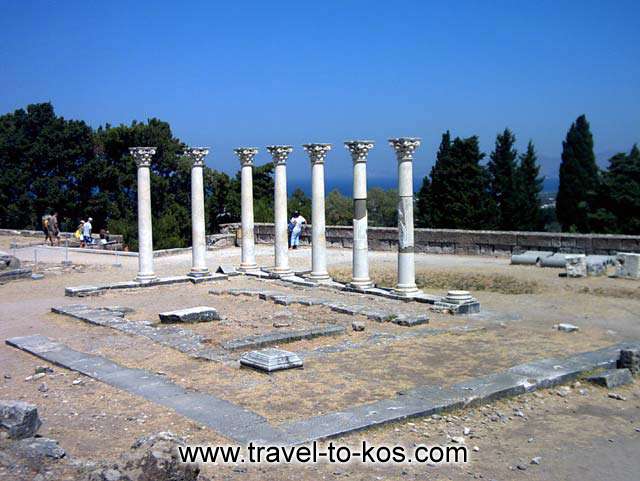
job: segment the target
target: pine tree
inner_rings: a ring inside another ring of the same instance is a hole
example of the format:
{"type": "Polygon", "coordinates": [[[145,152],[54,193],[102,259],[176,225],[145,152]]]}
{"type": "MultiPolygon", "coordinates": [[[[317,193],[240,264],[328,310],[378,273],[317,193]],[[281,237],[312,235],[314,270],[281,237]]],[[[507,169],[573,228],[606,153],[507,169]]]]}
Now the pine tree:
{"type": "Polygon", "coordinates": [[[490,180],[486,169],[479,163],[485,155],[479,151],[478,138],[475,136],[465,139],[456,138],[452,142],[448,131],[443,136],[436,163],[432,169],[430,186],[427,192],[427,207],[429,226],[437,228],[490,229],[495,227],[496,209],[490,194],[490,180]]]}
{"type": "Polygon", "coordinates": [[[640,151],[635,144],[629,154],[619,153],[610,158],[608,170],[603,174],[603,179],[598,197],[598,209],[589,218],[590,223],[598,232],[632,234],[640,234],[640,151]]]}
{"type": "Polygon", "coordinates": [[[542,189],[544,178],[539,176],[540,168],[537,162],[537,158],[533,143],[529,141],[526,152],[520,156],[519,163],[516,175],[516,184],[518,212],[517,221],[515,228],[518,230],[531,231],[537,230],[542,228],[541,210],[540,201],[540,193],[542,189]]]}
{"type": "Polygon", "coordinates": [[[512,132],[507,127],[502,134],[497,134],[494,151],[491,153],[490,160],[487,165],[491,180],[491,194],[497,207],[498,217],[497,221],[498,227],[502,230],[514,230],[518,224],[518,194],[516,184],[517,165],[516,161],[517,157],[517,152],[514,146],[516,139],[512,132]]]}
{"type": "Polygon", "coordinates": [[[593,149],[593,139],[588,122],[585,115],[581,115],[571,126],[563,143],[562,159],[560,167],[559,178],[560,183],[556,203],[557,217],[564,231],[588,232],[590,228],[589,223],[589,214],[595,210],[594,203],[596,199],[599,186],[599,173],[593,149]]]}

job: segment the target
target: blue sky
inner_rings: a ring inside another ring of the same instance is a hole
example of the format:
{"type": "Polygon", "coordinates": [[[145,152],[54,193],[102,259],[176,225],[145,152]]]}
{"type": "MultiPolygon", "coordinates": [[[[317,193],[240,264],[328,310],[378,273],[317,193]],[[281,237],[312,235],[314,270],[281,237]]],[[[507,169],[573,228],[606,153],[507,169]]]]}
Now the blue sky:
{"type": "Polygon", "coordinates": [[[420,136],[425,142],[416,155],[415,175],[420,178],[430,170],[442,132],[449,128],[455,136],[479,135],[484,152],[490,152],[497,132],[508,126],[515,132],[521,149],[529,138],[535,141],[546,175],[555,178],[562,140],[572,120],[584,112],[591,122],[599,158],[640,142],[640,1],[402,1],[388,2],[332,1],[315,2],[117,1],[105,2],[0,0],[0,113],[42,101],[52,101],[59,115],[85,120],[95,127],[106,122],[116,124],[156,117],[169,121],[176,135],[190,145],[211,145],[208,165],[233,174],[239,167],[231,149],[245,144],[262,147],[258,163],[269,160],[264,145],[286,142],[297,147],[289,162],[290,183],[309,176],[309,163],[299,144],[307,142],[332,142],[335,150],[327,157],[326,172],[329,181],[351,177],[351,162],[341,142],[351,138],[370,138],[378,143],[370,155],[369,170],[372,179],[395,177],[395,159],[385,139],[395,136],[420,136]]]}

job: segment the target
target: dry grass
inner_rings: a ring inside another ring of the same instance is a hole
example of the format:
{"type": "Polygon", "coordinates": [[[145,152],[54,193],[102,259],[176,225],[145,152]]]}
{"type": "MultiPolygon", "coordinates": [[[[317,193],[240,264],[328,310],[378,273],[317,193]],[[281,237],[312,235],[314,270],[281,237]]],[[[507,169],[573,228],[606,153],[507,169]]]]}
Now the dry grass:
{"type": "Polygon", "coordinates": [[[577,289],[577,291],[582,294],[589,294],[597,296],[640,300],[640,286],[635,288],[629,287],[630,288],[622,287],[596,287],[582,286],[577,289]]]}
{"type": "MultiPolygon", "coordinates": [[[[510,275],[493,273],[453,272],[419,270],[416,276],[416,282],[420,288],[446,290],[457,289],[475,291],[487,291],[505,294],[532,294],[539,293],[542,289],[538,281],[528,280],[522,280],[510,275]]],[[[370,275],[376,284],[383,287],[392,287],[396,281],[396,273],[388,270],[372,269],[370,275]]],[[[337,268],[330,271],[331,277],[340,282],[350,282],[351,271],[347,268],[337,268]]]]}

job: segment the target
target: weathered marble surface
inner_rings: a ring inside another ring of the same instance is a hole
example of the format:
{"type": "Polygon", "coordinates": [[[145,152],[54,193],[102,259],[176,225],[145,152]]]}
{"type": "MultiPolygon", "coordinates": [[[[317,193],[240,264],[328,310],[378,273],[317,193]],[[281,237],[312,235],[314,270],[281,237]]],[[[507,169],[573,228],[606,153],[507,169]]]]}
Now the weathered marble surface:
{"type": "Polygon", "coordinates": [[[42,423],[38,415],[38,411],[36,406],[22,401],[0,401],[0,429],[6,431],[10,439],[21,439],[35,436],[42,423]]]}
{"type": "Polygon", "coordinates": [[[163,323],[185,323],[206,322],[216,320],[220,320],[220,316],[216,309],[204,306],[199,306],[195,307],[177,310],[164,312],[159,314],[160,321],[163,323]]]}
{"type": "Polygon", "coordinates": [[[299,368],[303,366],[303,362],[296,353],[274,348],[269,348],[259,351],[252,351],[244,354],[240,359],[241,365],[254,368],[260,370],[271,373],[280,370],[295,368],[299,368]]]}

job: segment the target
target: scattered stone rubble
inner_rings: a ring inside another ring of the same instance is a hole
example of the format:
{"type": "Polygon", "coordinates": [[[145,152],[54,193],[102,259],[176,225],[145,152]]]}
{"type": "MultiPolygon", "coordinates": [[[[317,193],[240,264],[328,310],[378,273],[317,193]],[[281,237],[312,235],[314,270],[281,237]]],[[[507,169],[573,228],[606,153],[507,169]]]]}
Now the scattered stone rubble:
{"type": "Polygon", "coordinates": [[[434,304],[433,309],[444,312],[449,312],[452,314],[472,314],[480,312],[480,304],[468,291],[460,290],[450,290],[446,297],[434,304]]]}
{"type": "Polygon", "coordinates": [[[629,369],[632,374],[637,376],[640,371],[640,349],[621,349],[620,359],[617,366],[620,368],[625,368],[629,369]]]}
{"type": "Polygon", "coordinates": [[[566,332],[568,333],[575,332],[579,331],[579,327],[569,323],[560,323],[556,325],[555,324],[554,328],[559,331],[562,332],[566,332]]]}
{"type": "Polygon", "coordinates": [[[200,306],[189,308],[165,312],[159,314],[160,321],[163,323],[185,323],[206,322],[221,319],[216,309],[204,306],[200,306]]]}
{"type": "Polygon", "coordinates": [[[106,464],[93,469],[86,474],[83,481],[195,481],[199,479],[200,467],[196,464],[182,463],[179,458],[177,447],[186,445],[186,441],[170,432],[162,432],[140,438],[132,445],[132,450],[122,455],[120,462],[106,464]]]}
{"type": "Polygon", "coordinates": [[[609,369],[594,375],[588,377],[587,380],[596,384],[609,388],[613,388],[632,383],[633,381],[633,377],[630,370],[626,368],[622,368],[620,369],[609,369]]]}
{"type": "MultiPolygon", "coordinates": [[[[390,311],[370,309],[363,305],[357,304],[346,304],[342,302],[309,296],[299,295],[291,295],[281,291],[246,288],[235,288],[227,290],[217,289],[213,289],[208,292],[215,295],[250,296],[257,297],[262,300],[266,300],[274,302],[275,304],[287,306],[295,304],[307,306],[312,306],[317,305],[326,307],[338,313],[356,316],[363,316],[370,320],[381,322],[385,322],[390,321],[402,326],[413,326],[427,323],[429,319],[427,315],[397,315],[395,311],[390,311]]],[[[458,306],[446,305],[449,308],[458,306]]]]}
{"type": "Polygon", "coordinates": [[[5,252],[0,251],[0,282],[8,281],[16,279],[32,277],[32,270],[22,267],[19,259],[5,252]]]}
{"type": "Polygon", "coordinates": [[[616,272],[616,277],[635,279],[640,279],[640,254],[634,253],[618,253],[615,260],[616,272]]]}
{"type": "Polygon", "coordinates": [[[10,439],[22,439],[34,436],[42,424],[38,414],[37,406],[21,401],[0,401],[0,429],[7,431],[10,439]]]}
{"type": "Polygon", "coordinates": [[[574,278],[587,277],[587,262],[585,254],[576,254],[574,255],[566,255],[566,273],[567,277],[574,278]]]}

